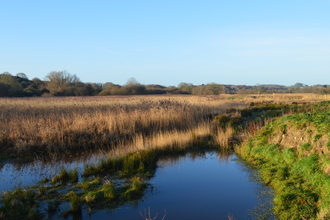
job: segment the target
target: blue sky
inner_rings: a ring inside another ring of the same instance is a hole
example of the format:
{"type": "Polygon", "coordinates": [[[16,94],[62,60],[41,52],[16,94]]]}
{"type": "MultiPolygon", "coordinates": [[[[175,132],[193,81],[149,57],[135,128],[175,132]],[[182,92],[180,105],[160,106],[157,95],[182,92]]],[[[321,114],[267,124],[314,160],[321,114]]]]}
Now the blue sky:
{"type": "Polygon", "coordinates": [[[14,75],[23,71],[30,79],[36,77],[43,79],[49,72],[64,70],[76,75],[84,82],[111,82],[124,85],[129,78],[134,77],[142,84],[178,85],[181,81],[198,85],[212,83],[242,85],[271,84],[292,85],[299,81],[308,85],[321,84],[330,84],[330,0],[289,1],[275,0],[250,1],[244,0],[223,1],[147,0],[123,1],[47,0],[0,0],[0,73],[7,71],[14,75]]]}

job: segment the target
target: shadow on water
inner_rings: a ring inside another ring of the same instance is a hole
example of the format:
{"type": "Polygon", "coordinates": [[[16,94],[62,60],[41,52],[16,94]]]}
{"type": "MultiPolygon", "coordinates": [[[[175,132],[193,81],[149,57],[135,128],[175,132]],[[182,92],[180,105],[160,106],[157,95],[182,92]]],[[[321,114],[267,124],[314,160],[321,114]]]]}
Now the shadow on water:
{"type": "MultiPolygon", "coordinates": [[[[112,209],[92,210],[85,206],[79,207],[78,211],[65,216],[60,216],[57,209],[47,213],[47,219],[113,219],[145,219],[149,209],[152,219],[158,214],[157,219],[169,219],[173,220],[180,219],[228,219],[228,216],[232,216],[236,219],[275,219],[272,210],[273,190],[263,185],[255,169],[242,161],[234,154],[230,153],[210,151],[197,151],[185,154],[173,155],[164,157],[158,161],[158,167],[155,175],[149,181],[150,185],[145,192],[142,198],[137,201],[122,205],[112,209]]],[[[45,178],[49,178],[57,173],[60,168],[77,168],[81,173],[85,164],[95,163],[103,154],[89,158],[73,161],[62,161],[50,164],[40,162],[25,163],[13,162],[1,164],[0,169],[1,182],[0,187],[1,191],[10,190],[16,185],[24,186],[33,184],[45,178]]],[[[67,210],[70,204],[64,202],[58,209],[67,210]]]]}

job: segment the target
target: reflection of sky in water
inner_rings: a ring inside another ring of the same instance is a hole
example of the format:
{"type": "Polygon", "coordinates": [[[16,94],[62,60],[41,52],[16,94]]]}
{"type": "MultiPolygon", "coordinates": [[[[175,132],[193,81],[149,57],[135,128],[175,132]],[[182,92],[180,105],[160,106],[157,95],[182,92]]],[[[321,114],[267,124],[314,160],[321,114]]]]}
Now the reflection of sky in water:
{"type": "MultiPolygon", "coordinates": [[[[244,168],[244,164],[238,161],[235,155],[230,156],[227,160],[223,158],[219,159],[217,153],[207,153],[205,156],[192,158],[190,157],[184,157],[174,160],[159,162],[160,167],[154,177],[150,181],[153,188],[149,189],[143,200],[134,205],[125,205],[119,209],[113,211],[103,212],[97,212],[91,215],[91,219],[110,219],[114,220],[125,219],[142,219],[140,212],[144,213],[150,206],[152,218],[158,212],[158,219],[162,219],[166,210],[166,219],[174,220],[191,219],[228,219],[228,215],[232,214],[235,219],[256,219],[267,213],[267,208],[266,203],[271,204],[271,190],[250,179],[256,180],[251,169],[244,168]],[[268,191],[268,196],[263,196],[261,201],[257,199],[257,193],[261,190],[268,191]],[[249,216],[250,211],[258,212],[259,216],[249,216]]],[[[261,219],[274,219],[274,217],[269,217],[261,219]]]]}
{"type": "Polygon", "coordinates": [[[95,158],[102,157],[99,155],[97,156],[88,158],[88,159],[84,158],[77,161],[59,161],[52,163],[42,162],[38,161],[25,163],[21,162],[12,162],[14,161],[3,162],[0,166],[0,191],[9,190],[13,190],[17,186],[23,187],[27,185],[31,185],[45,178],[51,179],[51,177],[57,175],[62,168],[69,169],[77,168],[77,169],[82,172],[84,164],[93,163],[98,159],[95,158]]]}
{"type": "MultiPolygon", "coordinates": [[[[158,212],[158,219],[162,219],[166,209],[166,219],[174,220],[179,219],[228,219],[228,214],[232,214],[237,219],[257,219],[248,215],[251,209],[254,212],[265,212],[264,204],[271,201],[270,190],[258,183],[257,177],[253,171],[246,167],[244,163],[238,161],[235,155],[222,155],[215,153],[197,154],[164,159],[159,162],[159,167],[155,176],[150,180],[151,186],[147,191],[143,199],[138,204],[124,205],[118,209],[109,211],[97,211],[89,215],[85,209],[82,211],[83,219],[121,219],[143,219],[140,215],[140,211],[142,212],[150,206],[152,218],[158,212]]],[[[14,188],[13,186],[19,184],[22,186],[26,184],[31,184],[44,178],[49,178],[53,175],[58,173],[59,169],[63,168],[72,168],[76,167],[82,171],[84,163],[92,163],[96,160],[92,158],[89,160],[84,160],[79,162],[67,163],[57,163],[53,166],[46,166],[39,162],[17,165],[5,163],[0,171],[0,187],[1,191],[14,188]]]]}

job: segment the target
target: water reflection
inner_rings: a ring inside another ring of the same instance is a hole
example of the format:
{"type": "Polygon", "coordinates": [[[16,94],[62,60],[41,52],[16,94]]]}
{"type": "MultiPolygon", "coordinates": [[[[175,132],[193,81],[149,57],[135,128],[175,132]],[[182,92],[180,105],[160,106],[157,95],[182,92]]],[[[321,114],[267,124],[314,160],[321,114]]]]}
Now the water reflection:
{"type": "MultiPolygon", "coordinates": [[[[70,215],[66,219],[110,219],[114,220],[118,219],[142,219],[140,212],[142,213],[150,207],[153,217],[157,212],[159,216],[157,219],[162,219],[166,209],[166,219],[174,220],[179,219],[228,219],[228,215],[232,214],[235,219],[275,219],[271,212],[272,204],[273,192],[262,184],[257,174],[254,169],[238,159],[236,155],[226,152],[202,151],[197,151],[186,154],[185,153],[163,157],[158,163],[159,167],[154,177],[150,179],[150,186],[141,200],[131,204],[125,204],[116,209],[98,210],[90,210],[86,207],[82,207],[78,215],[70,215]]],[[[28,185],[57,174],[59,169],[63,168],[76,168],[81,171],[85,164],[94,163],[101,158],[108,155],[101,154],[88,157],[73,161],[60,161],[50,164],[39,161],[27,163],[14,162],[1,164],[0,177],[0,187],[1,191],[11,189],[16,185],[28,185]]],[[[59,219],[58,214],[50,213],[49,219],[59,219]]]]}
{"type": "Polygon", "coordinates": [[[227,163],[232,156],[233,154],[233,152],[227,151],[220,151],[216,152],[213,150],[207,150],[201,151],[203,150],[199,150],[197,151],[190,152],[188,153],[184,153],[173,155],[167,155],[160,159],[158,163],[159,165],[166,166],[172,166],[180,162],[181,161],[190,160],[194,161],[197,159],[199,160],[203,158],[206,159],[207,159],[207,155],[210,153],[217,155],[219,161],[227,163]]]}
{"type": "Polygon", "coordinates": [[[235,155],[226,153],[204,152],[194,152],[184,156],[168,157],[159,161],[159,168],[155,176],[150,181],[152,185],[146,195],[138,204],[132,205],[126,205],[118,209],[102,213],[95,213],[91,219],[139,219],[141,212],[150,207],[153,214],[159,213],[159,217],[163,215],[166,209],[166,219],[176,220],[183,219],[228,219],[228,215],[232,214],[235,219],[276,219],[272,212],[272,202],[273,194],[272,190],[262,185],[257,176],[256,172],[250,168],[245,168],[245,164],[238,159],[235,155]]]}
{"type": "Polygon", "coordinates": [[[253,208],[249,210],[249,214],[254,217],[252,218],[255,219],[276,219],[272,211],[273,209],[273,205],[274,191],[270,188],[265,186],[262,181],[261,177],[258,174],[258,172],[255,167],[254,167],[238,158],[236,160],[241,164],[240,168],[242,172],[244,172],[248,173],[248,177],[250,182],[255,183],[254,189],[254,193],[257,199],[257,203],[253,208]]]}

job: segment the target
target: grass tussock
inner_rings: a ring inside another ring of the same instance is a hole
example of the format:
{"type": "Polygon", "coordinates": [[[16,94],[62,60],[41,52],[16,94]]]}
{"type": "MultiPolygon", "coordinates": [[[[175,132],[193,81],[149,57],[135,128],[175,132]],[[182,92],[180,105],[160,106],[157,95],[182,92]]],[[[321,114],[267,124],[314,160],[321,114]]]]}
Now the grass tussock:
{"type": "Polygon", "coordinates": [[[134,175],[138,173],[142,173],[153,172],[156,166],[157,161],[157,157],[155,151],[151,150],[146,150],[144,151],[140,151],[135,153],[131,153],[117,158],[110,158],[101,160],[98,164],[90,165],[85,166],[83,175],[86,177],[92,175],[100,174],[105,173],[109,174],[116,173],[122,176],[134,175]]]}
{"type": "Polygon", "coordinates": [[[23,216],[24,218],[25,219],[42,219],[42,215],[38,212],[37,205],[35,198],[35,193],[33,190],[29,190],[22,188],[18,188],[11,192],[7,191],[3,191],[2,193],[1,200],[2,205],[0,208],[0,219],[9,219],[7,220],[22,219],[23,216]]]}
{"type": "Polygon", "coordinates": [[[52,184],[59,183],[64,184],[69,182],[73,183],[77,183],[78,181],[78,170],[76,169],[70,170],[72,171],[67,171],[66,169],[62,169],[59,174],[59,175],[53,177],[51,181],[52,184]]]}

